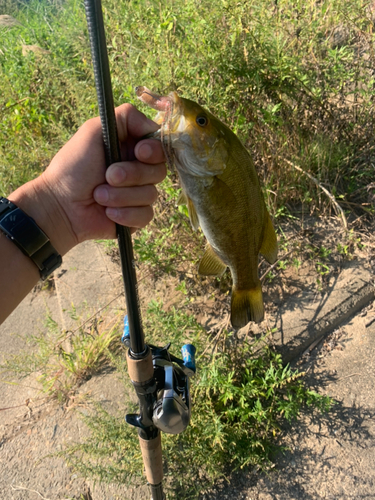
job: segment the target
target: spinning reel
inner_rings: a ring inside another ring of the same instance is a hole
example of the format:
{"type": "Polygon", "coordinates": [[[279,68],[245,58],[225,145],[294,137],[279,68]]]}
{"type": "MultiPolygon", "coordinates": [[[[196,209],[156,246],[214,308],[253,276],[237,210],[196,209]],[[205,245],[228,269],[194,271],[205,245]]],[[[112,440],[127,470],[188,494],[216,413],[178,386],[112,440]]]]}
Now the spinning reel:
{"type": "MultiPolygon", "coordinates": [[[[157,347],[149,344],[147,348],[151,351],[153,371],[153,376],[148,380],[141,383],[132,380],[140,402],[140,414],[126,414],[126,422],[132,425],[149,434],[151,426],[163,432],[170,434],[178,434],[183,432],[189,424],[191,413],[191,400],[189,386],[189,377],[195,374],[195,347],[188,343],[181,348],[182,360],[169,353],[170,343],[163,347],[157,347]]],[[[121,341],[129,347],[129,337],[127,321],[127,316],[124,318],[124,333],[121,341]]]]}

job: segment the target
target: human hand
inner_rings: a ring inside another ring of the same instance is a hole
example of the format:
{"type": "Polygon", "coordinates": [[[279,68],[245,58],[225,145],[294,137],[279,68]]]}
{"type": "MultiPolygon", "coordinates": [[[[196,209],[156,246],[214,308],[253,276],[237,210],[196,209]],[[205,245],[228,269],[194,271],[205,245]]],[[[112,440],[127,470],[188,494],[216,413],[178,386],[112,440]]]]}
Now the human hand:
{"type": "MultiPolygon", "coordinates": [[[[106,170],[100,118],[95,118],[87,121],[58,153],[44,173],[33,181],[33,198],[39,206],[39,213],[35,213],[35,204],[27,203],[24,198],[21,203],[13,195],[12,200],[37,222],[46,233],[55,247],[62,255],[78,243],[88,239],[101,238],[112,238],[116,236],[115,223],[131,227],[132,231],[148,224],[153,216],[152,205],[157,197],[156,183],[161,182],[167,174],[160,142],[152,139],[139,140],[145,135],[157,130],[158,126],[130,104],[125,104],[116,109],[116,118],[121,151],[122,162],[112,165],[106,170]]],[[[21,192],[25,189],[26,184],[14,193],[21,192]]]]}

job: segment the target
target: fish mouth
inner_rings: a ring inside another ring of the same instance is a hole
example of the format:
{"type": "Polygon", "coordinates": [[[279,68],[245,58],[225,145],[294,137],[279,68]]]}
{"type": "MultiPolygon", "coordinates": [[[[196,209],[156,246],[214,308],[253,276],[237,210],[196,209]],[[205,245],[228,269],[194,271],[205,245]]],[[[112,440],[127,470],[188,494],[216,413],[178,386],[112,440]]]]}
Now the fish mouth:
{"type": "Polygon", "coordinates": [[[179,113],[180,104],[180,98],[176,92],[172,92],[167,96],[162,96],[150,90],[144,86],[139,86],[134,89],[137,96],[141,101],[159,112],[156,118],[156,121],[161,124],[160,130],[148,135],[144,138],[153,138],[161,141],[167,163],[171,170],[173,170],[174,160],[174,152],[172,146],[172,136],[171,129],[172,119],[176,117],[179,113]]]}
{"type": "Polygon", "coordinates": [[[138,98],[143,102],[157,111],[162,112],[168,113],[171,108],[175,108],[180,99],[176,92],[172,92],[167,96],[162,96],[152,91],[144,86],[135,86],[135,92],[138,98]]]}

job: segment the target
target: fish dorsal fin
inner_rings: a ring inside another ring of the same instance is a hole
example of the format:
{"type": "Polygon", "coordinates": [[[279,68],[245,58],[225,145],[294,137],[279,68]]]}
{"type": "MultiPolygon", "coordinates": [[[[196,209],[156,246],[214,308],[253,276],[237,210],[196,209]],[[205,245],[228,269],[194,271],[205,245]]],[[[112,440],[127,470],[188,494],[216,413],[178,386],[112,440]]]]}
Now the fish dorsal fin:
{"type": "Polygon", "coordinates": [[[199,265],[198,272],[199,274],[207,276],[220,276],[226,271],[227,265],[222,262],[210,245],[208,245],[205,253],[199,265]]]}
{"type": "Polygon", "coordinates": [[[276,261],[277,257],[278,247],[277,240],[274,228],[268,212],[266,210],[265,214],[264,231],[262,244],[260,250],[260,252],[271,265],[276,261]]]}

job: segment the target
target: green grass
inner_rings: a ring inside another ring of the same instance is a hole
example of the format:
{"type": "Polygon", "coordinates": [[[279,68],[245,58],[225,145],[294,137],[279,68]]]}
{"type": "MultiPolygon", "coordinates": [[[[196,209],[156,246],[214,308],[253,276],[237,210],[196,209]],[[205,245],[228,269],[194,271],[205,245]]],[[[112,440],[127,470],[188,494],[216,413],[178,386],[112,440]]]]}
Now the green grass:
{"type": "Polygon", "coordinates": [[[81,15],[76,13],[82,9],[78,2],[70,5],[42,2],[30,2],[29,5],[14,3],[13,8],[1,9],[1,13],[12,14],[21,24],[11,28],[1,27],[0,58],[1,89],[0,114],[0,192],[4,194],[36,176],[47,166],[52,157],[84,120],[96,112],[94,92],[87,83],[91,76],[90,61],[80,54],[88,54],[88,44],[81,15]],[[48,52],[42,53],[30,51],[22,53],[25,45],[36,45],[48,52]]]}

